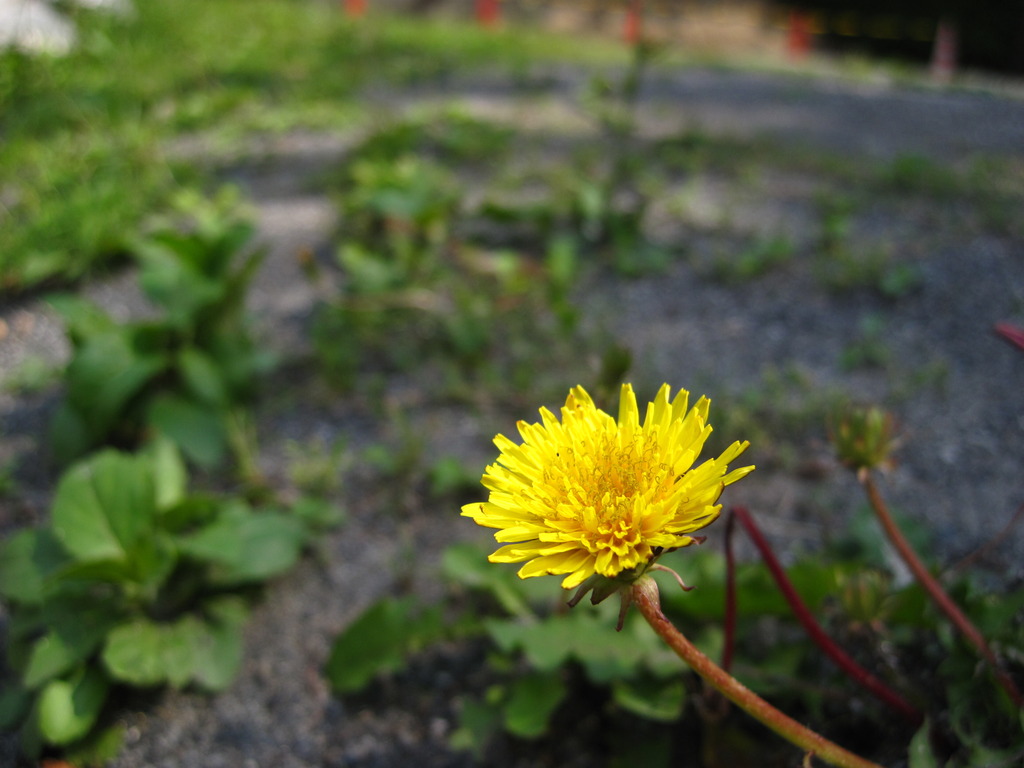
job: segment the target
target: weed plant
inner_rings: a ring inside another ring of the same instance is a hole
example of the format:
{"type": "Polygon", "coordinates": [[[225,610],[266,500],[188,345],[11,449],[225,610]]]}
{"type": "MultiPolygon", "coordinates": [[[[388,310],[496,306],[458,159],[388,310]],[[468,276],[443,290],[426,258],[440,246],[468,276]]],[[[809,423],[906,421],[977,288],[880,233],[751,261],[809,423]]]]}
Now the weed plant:
{"type": "Polygon", "coordinates": [[[251,397],[260,373],[266,370],[273,361],[251,338],[245,317],[244,296],[262,255],[249,246],[253,228],[237,211],[237,202],[229,192],[213,202],[192,195],[179,200],[179,217],[157,222],[147,236],[134,244],[134,253],[140,264],[139,281],[144,293],[161,312],[156,319],[119,323],[84,299],[68,295],[51,298],[51,304],[66,321],[74,354],[65,371],[66,397],[54,416],[51,432],[53,452],[64,463],[102,445],[135,448],[156,432],[169,436],[194,461],[209,468],[223,460],[228,445],[231,414],[251,397]]]}
{"type": "Polygon", "coordinates": [[[0,695],[0,728],[19,730],[22,750],[30,759],[57,747],[72,764],[98,764],[116,755],[123,738],[123,727],[112,719],[118,687],[150,688],[163,685],[218,691],[229,685],[241,664],[243,627],[253,587],[289,569],[317,530],[337,519],[321,504],[296,505],[297,514],[274,508],[254,508],[242,500],[188,493],[186,468],[172,443],[161,439],[134,455],[105,450],[71,467],[59,480],[49,525],[17,533],[0,546],[0,594],[10,608],[8,657],[15,676],[0,695]]]}

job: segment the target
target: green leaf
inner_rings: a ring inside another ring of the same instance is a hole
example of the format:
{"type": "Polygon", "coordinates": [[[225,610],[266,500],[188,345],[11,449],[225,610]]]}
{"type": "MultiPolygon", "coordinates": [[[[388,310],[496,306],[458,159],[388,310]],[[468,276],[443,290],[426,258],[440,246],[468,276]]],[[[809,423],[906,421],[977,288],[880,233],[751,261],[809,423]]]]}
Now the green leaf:
{"type": "Polygon", "coordinates": [[[85,736],[96,722],[106,698],[109,684],[102,672],[94,668],[83,668],[69,679],[51,681],[42,691],[38,700],[38,728],[43,738],[50,743],[58,745],[68,744],[85,736]]]}
{"type": "Polygon", "coordinates": [[[22,678],[22,684],[29,689],[37,688],[41,684],[70,670],[89,656],[102,640],[106,630],[105,627],[90,626],[86,624],[81,626],[81,631],[62,634],[52,631],[37,640],[32,647],[22,678]]]}
{"type": "Polygon", "coordinates": [[[68,559],[68,555],[52,532],[47,529],[22,530],[0,545],[0,595],[13,602],[37,604],[43,600],[48,578],[68,559]]]}
{"type": "Polygon", "coordinates": [[[222,412],[214,408],[172,395],[164,395],[153,399],[147,414],[150,424],[177,444],[189,459],[204,467],[211,468],[222,462],[227,445],[227,437],[222,412]]]}
{"type": "Polygon", "coordinates": [[[160,655],[163,666],[163,676],[171,686],[180,688],[187,684],[194,676],[199,651],[206,654],[209,643],[209,626],[196,616],[191,614],[183,617],[175,623],[161,626],[162,644],[160,655]]]}
{"type": "Polygon", "coordinates": [[[74,343],[79,344],[86,339],[116,331],[117,326],[114,320],[96,305],[92,302],[73,294],[56,294],[47,297],[46,303],[61,316],[74,343]]]}
{"type": "MultiPolygon", "coordinates": [[[[485,626],[492,639],[501,650],[508,652],[521,649],[533,667],[540,671],[550,671],[556,669],[570,657],[576,642],[575,634],[576,628],[571,621],[551,621],[530,623],[508,620],[485,620],[485,626]]],[[[568,619],[566,615],[559,619],[568,619]]]]}
{"type": "Polygon", "coordinates": [[[241,622],[232,621],[221,623],[204,623],[202,632],[193,637],[193,679],[197,684],[210,691],[220,691],[227,687],[234,679],[242,663],[243,648],[241,622]]]}
{"type": "Polygon", "coordinates": [[[196,650],[204,645],[206,628],[202,621],[193,615],[187,615],[175,623],[154,622],[147,619],[138,619],[116,627],[109,633],[102,654],[102,659],[111,676],[118,680],[140,686],[148,686],[166,683],[179,687],[185,685],[193,676],[196,650]]]}
{"type": "Polygon", "coordinates": [[[440,610],[436,608],[424,610],[409,598],[400,600],[387,598],[371,606],[338,637],[332,649],[325,672],[338,693],[348,693],[360,690],[377,675],[395,671],[403,665],[406,655],[419,646],[442,635],[440,610]]]}
{"type": "Polygon", "coordinates": [[[524,738],[535,738],[544,734],[547,729],[550,716],[566,695],[566,687],[559,673],[547,673],[535,672],[516,678],[509,691],[509,697],[504,707],[504,727],[511,734],[524,738]]]}
{"type": "Polygon", "coordinates": [[[527,580],[520,579],[512,569],[496,566],[488,561],[486,552],[477,545],[466,543],[449,546],[444,552],[442,559],[442,571],[446,577],[467,587],[488,591],[508,614],[521,617],[531,617],[535,614],[530,607],[531,602],[543,600],[550,601],[551,593],[550,587],[541,579],[527,580]]]}
{"type": "Polygon", "coordinates": [[[146,619],[138,619],[129,623],[116,627],[109,633],[102,655],[103,661],[112,678],[138,686],[149,686],[164,682],[167,678],[164,654],[165,635],[161,626],[146,619]]]}
{"type": "Polygon", "coordinates": [[[206,244],[197,238],[170,233],[157,233],[148,240],[133,244],[133,250],[142,263],[139,280],[144,292],[152,301],[166,310],[168,322],[179,328],[187,328],[194,325],[199,314],[204,308],[217,303],[223,299],[226,287],[222,280],[212,279],[202,274],[197,267],[202,262],[206,244]]]}
{"type": "Polygon", "coordinates": [[[66,747],[63,751],[63,755],[67,762],[75,766],[96,766],[105,765],[117,757],[123,747],[126,728],[125,723],[118,723],[112,726],[90,733],[82,739],[66,747]]]}
{"type": "Polygon", "coordinates": [[[677,676],[664,680],[643,676],[616,680],[612,687],[614,701],[623,708],[645,718],[665,722],[673,722],[681,716],[685,700],[685,687],[681,676],[677,676]]]}
{"type": "Polygon", "coordinates": [[[156,507],[159,512],[165,512],[184,500],[187,490],[187,469],[175,444],[167,439],[158,437],[149,443],[145,453],[151,457],[156,507]]]}
{"type": "Polygon", "coordinates": [[[911,741],[908,748],[908,768],[940,768],[940,764],[937,760],[932,750],[930,740],[930,723],[926,720],[917,731],[911,741]]]}
{"type": "Polygon", "coordinates": [[[130,400],[168,364],[165,355],[140,355],[134,351],[126,335],[118,333],[92,338],[76,352],[66,371],[69,404],[83,417],[91,432],[101,440],[123,414],[130,400]]]}
{"type": "Polygon", "coordinates": [[[217,564],[222,568],[216,575],[219,583],[239,583],[265,580],[291,568],[298,558],[308,535],[305,525],[294,517],[275,512],[251,512],[243,502],[236,502],[228,505],[215,521],[191,536],[184,537],[178,542],[182,552],[194,558],[217,564]]]}
{"type": "Polygon", "coordinates": [[[291,507],[291,513],[304,522],[306,526],[312,529],[327,529],[337,526],[345,520],[345,512],[339,507],[324,499],[307,496],[301,496],[291,507]]]}
{"type": "Polygon", "coordinates": [[[228,403],[228,391],[223,377],[216,362],[203,352],[191,347],[182,350],[178,356],[178,364],[185,383],[192,394],[200,401],[208,405],[222,407],[228,403]]]}
{"type": "Polygon", "coordinates": [[[609,600],[597,609],[579,605],[567,614],[552,616],[540,621],[504,620],[489,620],[484,622],[488,632],[498,647],[505,652],[522,651],[533,668],[542,671],[554,670],[571,658],[579,662],[593,682],[604,683],[619,677],[632,675],[642,668],[660,676],[679,674],[684,665],[658,639],[643,622],[628,620],[622,632],[615,632],[617,606],[609,600]]]}
{"type": "Polygon", "coordinates": [[[173,534],[178,534],[206,524],[216,519],[224,503],[222,499],[206,494],[192,494],[164,511],[160,519],[163,529],[173,534]]]}
{"type": "Polygon", "coordinates": [[[119,621],[121,616],[114,600],[96,599],[65,585],[64,590],[47,600],[41,614],[41,626],[46,628],[45,634],[34,639],[21,663],[23,685],[28,688],[36,688],[46,681],[62,675],[89,658],[100,645],[109,630],[119,621]]]}
{"type": "Polygon", "coordinates": [[[59,482],[52,513],[54,532],[69,552],[80,561],[106,560],[125,560],[141,538],[151,535],[155,513],[154,487],[146,460],[106,451],[88,461],[76,465],[66,472],[59,482]]]}
{"type": "Polygon", "coordinates": [[[453,749],[472,751],[478,760],[482,760],[488,743],[494,734],[498,732],[502,721],[502,709],[495,704],[471,699],[463,701],[459,718],[460,727],[452,733],[449,742],[453,749]]]}
{"type": "Polygon", "coordinates": [[[102,653],[103,661],[113,678],[135,685],[146,686],[167,683],[179,688],[193,681],[209,690],[221,690],[234,679],[242,659],[242,643],[241,630],[248,610],[239,598],[226,597],[211,601],[203,607],[210,617],[207,621],[194,614],[188,614],[171,623],[137,619],[114,628],[110,633],[102,653]]]}

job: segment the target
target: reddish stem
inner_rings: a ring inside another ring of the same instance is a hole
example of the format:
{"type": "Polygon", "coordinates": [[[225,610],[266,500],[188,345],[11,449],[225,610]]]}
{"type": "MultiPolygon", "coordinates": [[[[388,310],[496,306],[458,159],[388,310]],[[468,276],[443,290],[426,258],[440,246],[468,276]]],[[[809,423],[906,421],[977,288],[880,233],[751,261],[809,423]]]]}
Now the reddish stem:
{"type": "Polygon", "coordinates": [[[1023,350],[1024,350],[1024,330],[1008,323],[996,323],[994,329],[996,333],[1012,344],[1023,350]]]}
{"type": "Polygon", "coordinates": [[[881,768],[876,764],[851,753],[781,712],[731,676],[695,647],[664,615],[661,609],[657,585],[648,575],[633,583],[630,597],[654,631],[706,682],[747,713],[787,740],[823,761],[842,768],[881,768]]]}
{"type": "Polygon", "coordinates": [[[951,599],[921,561],[894,521],[872,478],[870,471],[865,468],[858,473],[858,478],[864,487],[871,505],[891,542],[918,581],[936,604],[970,643],[974,646],[991,667],[997,680],[1011,698],[1018,708],[1024,707],[1024,700],[1015,683],[1002,667],[994,653],[980,632],[951,599]]]}
{"type": "Polygon", "coordinates": [[[919,725],[924,719],[919,711],[875,676],[858,664],[821,628],[792,584],[775,555],[770,545],[754,522],[752,515],[743,506],[731,509],[730,523],[733,515],[739,520],[757,548],[793,612],[813,641],[853,680],[888,705],[899,712],[915,725],[919,725]]]}

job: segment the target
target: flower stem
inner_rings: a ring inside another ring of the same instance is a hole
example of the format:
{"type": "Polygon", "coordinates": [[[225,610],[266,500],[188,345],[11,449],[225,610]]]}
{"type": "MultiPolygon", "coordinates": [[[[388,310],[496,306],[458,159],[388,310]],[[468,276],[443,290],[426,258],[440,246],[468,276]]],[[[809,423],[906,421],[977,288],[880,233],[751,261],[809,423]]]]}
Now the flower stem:
{"type": "Polygon", "coordinates": [[[779,711],[719,667],[693,645],[664,615],[661,609],[657,584],[649,577],[642,577],[633,584],[631,594],[633,601],[652,628],[696,673],[728,699],[780,736],[826,763],[843,768],[877,768],[881,767],[844,749],[779,711]]]}
{"type": "Polygon", "coordinates": [[[923,719],[921,713],[904,699],[885,685],[882,681],[859,665],[825,632],[815,619],[789,579],[770,546],[747,509],[743,507],[732,508],[729,523],[734,515],[743,526],[758,550],[793,612],[815,644],[832,659],[835,664],[854,681],[872,693],[878,698],[899,712],[917,726],[923,719]]]}
{"type": "Polygon", "coordinates": [[[998,681],[1018,708],[1024,707],[1024,699],[1013,680],[1002,667],[994,653],[980,632],[947,594],[921,561],[894,521],[868,469],[862,469],[858,474],[858,478],[864,487],[870,503],[889,539],[918,581],[936,604],[970,643],[974,646],[991,667],[998,681]]]}

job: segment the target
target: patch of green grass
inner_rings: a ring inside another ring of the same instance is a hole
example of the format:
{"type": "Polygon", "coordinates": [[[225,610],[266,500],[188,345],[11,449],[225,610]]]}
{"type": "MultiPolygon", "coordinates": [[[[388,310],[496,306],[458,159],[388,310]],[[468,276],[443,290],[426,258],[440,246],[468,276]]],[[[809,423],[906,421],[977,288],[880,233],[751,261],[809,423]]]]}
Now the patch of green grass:
{"type": "Polygon", "coordinates": [[[711,264],[710,272],[713,279],[730,284],[736,284],[752,280],[776,268],[783,266],[792,260],[795,250],[792,240],[786,235],[756,237],[751,243],[737,251],[717,254],[711,264]]]}
{"type": "Polygon", "coordinates": [[[900,194],[914,194],[932,197],[949,197],[956,193],[962,185],[956,172],[950,167],[937,163],[927,156],[916,154],[904,154],[896,157],[890,162],[882,166],[879,170],[878,182],[882,188],[900,194]]]}
{"type": "Polygon", "coordinates": [[[885,339],[885,319],[879,314],[870,314],[860,320],[857,337],[842,350],[840,357],[840,365],[842,369],[848,371],[857,369],[874,368],[885,368],[891,360],[891,353],[885,339]]]}
{"type": "Polygon", "coordinates": [[[125,256],[126,240],[136,234],[141,219],[166,201],[171,191],[193,175],[167,163],[146,131],[91,132],[57,134],[46,140],[23,140],[10,143],[0,154],[0,215],[0,292],[34,288],[49,283],[74,281],[125,256]]]}
{"type": "MultiPolygon", "coordinates": [[[[181,183],[180,171],[169,168],[162,149],[167,140],[187,132],[212,132],[235,144],[244,133],[284,131],[309,125],[319,128],[350,126],[360,111],[356,98],[367,85],[403,86],[492,68],[513,75],[556,57],[610,61],[621,46],[596,45],[538,32],[481,30],[474,22],[374,16],[356,22],[345,17],[336,4],[295,3],[284,0],[148,0],[129,18],[78,12],[81,44],[66,57],[32,57],[10,52],[0,55],[0,202],[0,291],[17,292],[51,282],[74,282],[122,254],[124,237],[133,235],[143,215],[161,207],[172,188],[181,183]]],[[[462,151],[471,151],[476,134],[467,122],[452,139],[462,151]]]]}

